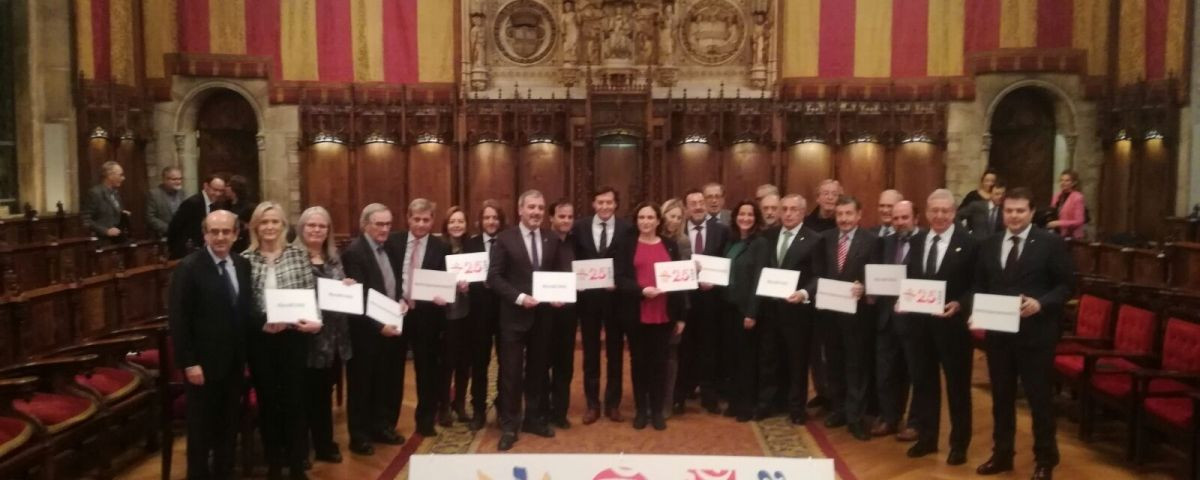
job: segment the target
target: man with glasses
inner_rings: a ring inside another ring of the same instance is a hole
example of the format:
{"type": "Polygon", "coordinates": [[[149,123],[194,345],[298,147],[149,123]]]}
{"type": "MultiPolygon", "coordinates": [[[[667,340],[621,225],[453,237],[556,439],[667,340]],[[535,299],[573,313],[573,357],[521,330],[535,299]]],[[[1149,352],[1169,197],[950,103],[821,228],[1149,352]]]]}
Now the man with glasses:
{"type": "Polygon", "coordinates": [[[184,199],[182,192],[183,175],[180,168],[173,166],[164,167],[161,174],[162,183],[148,191],[146,204],[147,208],[146,218],[147,224],[157,239],[166,236],[172,218],[184,199]]]}

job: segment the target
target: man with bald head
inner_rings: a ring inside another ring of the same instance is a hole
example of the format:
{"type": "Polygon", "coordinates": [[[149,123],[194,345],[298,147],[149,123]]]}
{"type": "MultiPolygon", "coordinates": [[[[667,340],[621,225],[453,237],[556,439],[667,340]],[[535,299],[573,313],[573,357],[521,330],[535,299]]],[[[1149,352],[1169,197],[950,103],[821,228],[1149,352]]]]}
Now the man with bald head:
{"type": "Polygon", "coordinates": [[[231,255],[231,245],[238,235],[237,217],[231,212],[219,210],[207,214],[201,225],[206,246],[184,257],[172,273],[169,300],[169,321],[175,364],[184,371],[187,412],[187,478],[232,478],[237,429],[240,424],[239,405],[246,356],[244,340],[249,332],[253,295],[249,262],[240,255],[231,255]]]}
{"type": "MultiPolygon", "coordinates": [[[[886,436],[897,432],[908,402],[912,365],[910,361],[911,355],[904,346],[906,340],[907,326],[905,318],[894,311],[896,297],[881,296],[875,298],[877,307],[877,326],[875,340],[875,360],[876,392],[880,416],[870,432],[873,436],[886,436]]],[[[881,248],[880,263],[906,265],[910,248],[909,239],[920,230],[916,225],[914,207],[911,202],[900,200],[889,210],[892,233],[880,239],[881,248]]],[[[897,434],[897,439],[903,441],[917,440],[916,421],[910,412],[906,428],[897,434]]]]}
{"type": "Polygon", "coordinates": [[[758,198],[759,207],[763,218],[764,228],[769,228],[778,224],[778,217],[780,205],[780,198],[778,193],[769,193],[758,198]]]}
{"type": "Polygon", "coordinates": [[[893,210],[895,205],[899,202],[904,200],[903,195],[898,191],[893,189],[889,189],[881,192],[878,203],[879,225],[870,229],[874,233],[879,237],[883,238],[893,233],[895,230],[892,225],[893,210]]]}

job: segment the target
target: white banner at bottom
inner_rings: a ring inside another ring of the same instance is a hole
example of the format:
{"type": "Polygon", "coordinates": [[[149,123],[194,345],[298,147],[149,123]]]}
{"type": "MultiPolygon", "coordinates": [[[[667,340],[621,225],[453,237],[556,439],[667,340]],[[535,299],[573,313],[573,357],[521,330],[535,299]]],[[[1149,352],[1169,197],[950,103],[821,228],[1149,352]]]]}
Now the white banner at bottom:
{"type": "Polygon", "coordinates": [[[801,459],[795,458],[680,455],[559,454],[474,454],[470,455],[413,455],[409,477],[413,480],[802,480],[834,480],[834,460],[818,458],[801,459]]]}

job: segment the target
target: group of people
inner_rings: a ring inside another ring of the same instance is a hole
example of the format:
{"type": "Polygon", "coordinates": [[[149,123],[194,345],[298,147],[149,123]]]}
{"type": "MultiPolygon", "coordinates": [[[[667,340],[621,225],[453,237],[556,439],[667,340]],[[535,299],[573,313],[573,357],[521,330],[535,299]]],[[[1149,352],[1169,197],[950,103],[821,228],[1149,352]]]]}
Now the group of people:
{"type": "Polygon", "coordinates": [[[440,216],[430,200],[412,199],[404,213],[404,228],[385,204],[366,205],[358,218],[362,234],[339,253],[333,244],[330,213],[319,206],[301,212],[290,244],[288,214],[275,202],[259,203],[244,223],[249,243],[243,252],[234,247],[244,224],[219,202],[221,186],[216,177],[205,182],[199,240],[174,270],[170,293],[170,324],[176,364],[187,376],[189,478],[226,477],[232,470],[238,405],[247,364],[257,397],[270,476],[302,478],[311,453],[317,461],[341,462],[340,449],[333,439],[331,395],[337,368],[346,367],[350,452],[370,456],[376,444],[401,444],[406,439],[396,431],[405,381],[404,364],[411,348],[417,386],[416,433],[428,437],[457,420],[477,431],[486,425],[489,365],[494,350],[499,363],[497,408],[501,451],[511,450],[522,432],[547,438],[573,426],[568,417],[576,337],[583,345],[584,426],[602,419],[625,422],[621,410],[625,341],[630,351],[636,429],[666,429],[666,418],[684,414],[691,398],[705,411],[747,421],[783,414],[795,425],[809,421],[810,411],[825,411],[824,425],[845,428],[858,440],[893,435],[913,443],[907,454],[915,458],[938,451],[943,372],[950,413],[949,465],[963,464],[971,437],[971,304],[975,292],[1021,296],[1020,332],[988,332],[986,343],[993,394],[994,455],[976,470],[989,475],[1013,468],[1016,384],[1019,378],[1031,406],[1035,434],[1036,478],[1049,478],[1058,460],[1049,378],[1061,311],[1072,290],[1072,261],[1062,237],[1032,225],[1035,204],[1029,191],[993,181],[980,201],[958,208],[951,192],[940,188],[927,196],[923,215],[895,189],[879,195],[879,226],[862,226],[863,206],[834,180],[821,181],[812,211],[805,197],[764,184],[755,197],[726,210],[723,186],[713,183],[661,203],[641,202],[619,219],[620,192],[603,186],[590,195],[591,215],[577,219],[575,206],[564,200],[550,203],[535,189],[518,196],[516,225],[508,225],[502,205],[486,200],[472,216],[456,205],[440,216]],[[322,318],[289,326],[267,323],[262,294],[268,289],[312,289],[319,277],[361,284],[399,302],[406,312],[403,331],[363,316],[321,312],[322,318]],[[908,278],[944,280],[947,286],[945,311],[937,316],[897,311],[895,297],[865,295],[866,264],[905,264],[908,278]],[[580,291],[577,304],[543,302],[533,296],[534,271],[571,271],[573,260],[612,258],[615,279],[611,288],[580,291]],[[445,270],[447,254],[487,252],[489,269],[486,282],[458,283],[455,299],[412,300],[415,269],[445,270]],[[731,259],[728,285],[699,284],[697,291],[664,292],[657,287],[655,263],[690,259],[694,253],[731,259]],[[854,283],[855,315],[815,308],[820,277],[854,283]],[[788,298],[758,297],[755,289],[763,267],[800,271],[798,283],[788,298]]]}

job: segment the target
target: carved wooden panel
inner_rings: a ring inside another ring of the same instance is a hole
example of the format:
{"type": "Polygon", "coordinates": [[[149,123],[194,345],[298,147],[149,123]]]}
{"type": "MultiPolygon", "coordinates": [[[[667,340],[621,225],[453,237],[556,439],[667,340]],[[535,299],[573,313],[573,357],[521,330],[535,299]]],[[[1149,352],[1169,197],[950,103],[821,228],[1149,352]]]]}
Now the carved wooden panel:
{"type": "Polygon", "coordinates": [[[75,339],[71,313],[70,290],[63,290],[29,299],[19,310],[19,330],[21,338],[21,351],[20,356],[24,358],[41,353],[48,352],[69,344],[75,339]]]}
{"type": "Polygon", "coordinates": [[[638,202],[642,201],[640,184],[641,170],[641,149],[635,144],[603,144],[596,147],[594,165],[594,175],[592,189],[605,185],[611,186],[620,192],[622,200],[618,206],[617,215],[626,216],[638,202]]]}
{"type": "Polygon", "coordinates": [[[1175,163],[1171,158],[1172,152],[1161,138],[1144,142],[1139,149],[1141,157],[1136,163],[1135,203],[1136,207],[1132,220],[1136,234],[1144,238],[1154,240],[1161,239],[1165,233],[1164,218],[1174,213],[1174,177],[1173,172],[1175,163]]]}
{"type": "Polygon", "coordinates": [[[199,175],[222,172],[241,175],[247,178],[252,198],[257,198],[256,191],[259,185],[259,165],[257,140],[256,136],[259,129],[255,112],[248,102],[239,94],[231,90],[218,89],[204,101],[197,116],[199,156],[199,175]]]}
{"type": "MultiPolygon", "coordinates": [[[[357,225],[357,217],[354,211],[355,206],[350,204],[351,196],[347,192],[350,154],[347,146],[327,142],[309,146],[305,151],[305,161],[303,185],[306,196],[304,206],[323,206],[331,213],[334,232],[349,232],[351,223],[357,225]]],[[[288,212],[297,215],[301,212],[288,212]]]]}
{"type": "Polygon", "coordinates": [[[839,150],[837,157],[837,177],[847,194],[855,196],[862,206],[862,216],[861,225],[865,227],[877,225],[878,219],[877,205],[879,193],[885,189],[886,181],[885,147],[880,144],[866,142],[847,145],[839,150]]]}
{"type": "Polygon", "coordinates": [[[13,363],[17,360],[20,350],[18,330],[18,325],[15,319],[16,304],[12,303],[0,304],[0,365],[5,365],[13,363]]]}
{"type": "MultiPolygon", "coordinates": [[[[123,139],[115,146],[115,160],[121,164],[126,178],[120,189],[121,209],[136,213],[129,217],[129,226],[134,238],[144,238],[147,232],[145,223],[146,199],[146,192],[148,188],[144,144],[140,141],[131,138],[123,139]]],[[[160,178],[156,171],[153,178],[160,178]]]]}
{"type": "MultiPolygon", "coordinates": [[[[504,143],[492,142],[484,142],[469,147],[467,157],[465,188],[467,201],[466,209],[469,216],[476,213],[483,201],[487,199],[494,199],[499,202],[508,218],[515,218],[515,201],[519,193],[515,192],[517,170],[512,147],[504,143]]],[[[439,205],[439,213],[444,212],[451,205],[439,205]]],[[[556,198],[544,193],[547,204],[556,198]]]]}
{"type": "Polygon", "coordinates": [[[1092,275],[1097,273],[1097,261],[1099,244],[1097,244],[1077,239],[1072,239],[1068,241],[1072,256],[1076,266],[1077,273],[1084,275],[1092,275]]]}
{"type": "Polygon", "coordinates": [[[942,148],[932,143],[921,143],[915,142],[900,145],[896,147],[893,171],[894,175],[893,187],[904,195],[905,199],[912,201],[919,211],[924,211],[925,201],[932,191],[945,185],[945,175],[944,152],[942,148]]]}
{"type": "MultiPolygon", "coordinates": [[[[682,199],[687,190],[702,188],[705,183],[719,181],[719,167],[720,161],[719,154],[713,146],[706,144],[693,143],[679,145],[671,152],[673,157],[667,160],[669,175],[670,197],[682,199]]],[[[664,199],[654,199],[660,201],[664,199]]]]}
{"type": "Polygon", "coordinates": [[[727,207],[732,209],[739,201],[746,199],[754,200],[757,186],[771,182],[772,167],[771,162],[771,153],[769,148],[755,143],[746,142],[732,145],[725,150],[722,182],[725,187],[725,194],[727,207]]]}
{"type": "Polygon", "coordinates": [[[783,190],[784,194],[801,194],[807,201],[808,210],[815,208],[815,197],[819,183],[824,179],[833,177],[833,153],[831,147],[824,144],[814,143],[807,143],[792,146],[786,152],[786,158],[783,190]]]}
{"type": "Polygon", "coordinates": [[[1200,292],[1200,243],[1184,242],[1179,242],[1170,245],[1170,262],[1171,286],[1177,288],[1194,292],[1200,292]]]}
{"type": "Polygon", "coordinates": [[[1130,227],[1128,216],[1130,202],[1129,181],[1133,156],[1133,145],[1131,141],[1121,141],[1114,144],[1105,151],[1104,162],[1102,168],[1102,182],[1099,191],[1104,192],[1099,199],[1099,205],[1098,220],[1101,231],[1107,234],[1126,232],[1130,227]]]}
{"type": "Polygon", "coordinates": [[[1111,280],[1121,282],[1128,281],[1130,277],[1129,266],[1130,268],[1130,253],[1121,247],[1116,245],[1110,245],[1106,244],[1100,246],[1099,263],[1099,274],[1111,280]]]}
{"type": "Polygon", "coordinates": [[[407,158],[403,149],[394,145],[382,143],[363,145],[358,151],[354,197],[358,198],[346,212],[331,212],[335,217],[335,225],[349,225],[348,229],[334,229],[339,233],[359,232],[359,215],[363,207],[372,203],[381,203],[388,206],[398,215],[402,215],[406,204],[407,180],[407,158]],[[338,216],[346,217],[339,221],[338,216]]]}
{"type": "Polygon", "coordinates": [[[1133,249],[1131,253],[1132,257],[1131,274],[1131,281],[1136,284],[1154,286],[1164,286],[1166,282],[1166,268],[1165,255],[1160,251],[1156,249],[1133,249]]]}
{"type": "Polygon", "coordinates": [[[412,146],[409,151],[409,169],[408,184],[409,198],[405,200],[403,205],[393,206],[393,210],[402,218],[406,214],[407,204],[409,200],[417,198],[425,198],[435,202],[440,209],[447,207],[452,204],[452,179],[455,175],[452,166],[452,148],[449,144],[425,143],[412,146]]]}
{"type": "Polygon", "coordinates": [[[118,298],[120,302],[120,316],[118,320],[121,325],[127,325],[151,318],[158,314],[158,300],[156,295],[145,293],[156,292],[158,271],[154,269],[138,273],[119,279],[117,284],[118,298]]]}
{"type": "MultiPolygon", "coordinates": [[[[544,143],[528,144],[521,148],[518,172],[519,192],[531,189],[536,189],[542,192],[550,203],[567,195],[568,168],[565,147],[556,144],[544,143]]],[[[576,212],[577,216],[582,214],[583,206],[577,206],[576,212]]],[[[471,207],[477,208],[475,204],[471,207]]]]}
{"type": "Polygon", "coordinates": [[[75,311],[77,318],[77,330],[75,338],[87,338],[96,336],[114,328],[118,325],[117,318],[117,294],[116,285],[111,279],[84,286],[77,291],[78,297],[78,307],[75,311]]]}
{"type": "Polygon", "coordinates": [[[1034,195],[1033,203],[1038,206],[1049,205],[1054,182],[1054,153],[1056,128],[1053,101],[1045,91],[1035,88],[1023,88],[1016,90],[1004,97],[996,108],[991,125],[991,147],[989,151],[989,166],[997,170],[1001,177],[1006,179],[1009,188],[1022,186],[1030,188],[1034,195]]]}

